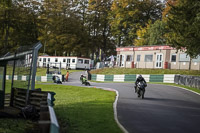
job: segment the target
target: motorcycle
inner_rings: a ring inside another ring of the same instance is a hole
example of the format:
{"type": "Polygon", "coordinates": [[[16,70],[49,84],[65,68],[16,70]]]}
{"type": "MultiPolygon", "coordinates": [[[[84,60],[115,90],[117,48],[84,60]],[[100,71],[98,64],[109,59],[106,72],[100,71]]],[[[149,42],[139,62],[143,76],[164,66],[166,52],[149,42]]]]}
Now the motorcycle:
{"type": "Polygon", "coordinates": [[[80,78],[80,82],[81,81],[83,85],[84,83],[86,87],[87,85],[90,86],[90,83],[88,82],[86,77],[85,76],[81,76],[80,78]]]}
{"type": "Polygon", "coordinates": [[[54,83],[61,84],[62,84],[61,80],[59,76],[53,76],[52,78],[54,82],[54,83]]]}
{"type": "Polygon", "coordinates": [[[138,82],[136,90],[136,92],[138,95],[139,98],[141,95],[143,100],[144,98],[144,96],[146,84],[143,82],[138,82]]]}

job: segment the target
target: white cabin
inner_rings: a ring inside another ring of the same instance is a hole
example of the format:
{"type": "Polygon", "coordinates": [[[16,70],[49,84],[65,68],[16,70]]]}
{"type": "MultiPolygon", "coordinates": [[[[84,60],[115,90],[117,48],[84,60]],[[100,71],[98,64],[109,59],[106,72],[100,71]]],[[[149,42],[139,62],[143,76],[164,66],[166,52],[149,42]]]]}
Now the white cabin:
{"type": "Polygon", "coordinates": [[[91,65],[91,59],[89,58],[75,57],[59,56],[39,56],[38,59],[38,67],[47,67],[47,65],[48,63],[50,68],[53,67],[60,67],[61,65],[61,68],[68,69],[90,69],[91,65]]]}

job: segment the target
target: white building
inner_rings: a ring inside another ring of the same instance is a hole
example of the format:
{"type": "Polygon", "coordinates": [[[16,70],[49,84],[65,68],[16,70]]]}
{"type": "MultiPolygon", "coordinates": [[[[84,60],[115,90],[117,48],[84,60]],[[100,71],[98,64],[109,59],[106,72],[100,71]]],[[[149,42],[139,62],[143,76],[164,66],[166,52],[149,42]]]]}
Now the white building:
{"type": "Polygon", "coordinates": [[[38,59],[38,67],[47,67],[47,64],[49,64],[49,67],[60,67],[61,64],[61,68],[68,69],[90,69],[91,65],[91,59],[89,58],[75,57],[59,56],[39,56],[38,59]]]}

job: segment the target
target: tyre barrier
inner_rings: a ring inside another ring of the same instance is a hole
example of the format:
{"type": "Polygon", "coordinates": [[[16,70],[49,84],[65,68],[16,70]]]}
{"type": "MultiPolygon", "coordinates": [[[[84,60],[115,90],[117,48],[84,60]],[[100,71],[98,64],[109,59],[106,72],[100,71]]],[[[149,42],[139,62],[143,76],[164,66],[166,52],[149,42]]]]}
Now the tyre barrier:
{"type": "Polygon", "coordinates": [[[195,76],[181,75],[175,75],[175,80],[174,80],[176,84],[184,85],[190,87],[200,89],[200,77],[199,76],[195,76]]]}

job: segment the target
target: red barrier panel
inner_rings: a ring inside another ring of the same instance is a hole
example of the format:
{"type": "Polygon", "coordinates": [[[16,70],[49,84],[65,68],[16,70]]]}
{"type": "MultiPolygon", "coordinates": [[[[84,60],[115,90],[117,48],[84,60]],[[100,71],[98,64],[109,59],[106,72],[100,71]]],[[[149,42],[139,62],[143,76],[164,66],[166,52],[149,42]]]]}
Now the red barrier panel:
{"type": "Polygon", "coordinates": [[[168,62],[164,62],[164,69],[168,69],[168,62]]]}
{"type": "Polygon", "coordinates": [[[131,65],[131,68],[134,68],[134,60],[131,65]]]}

